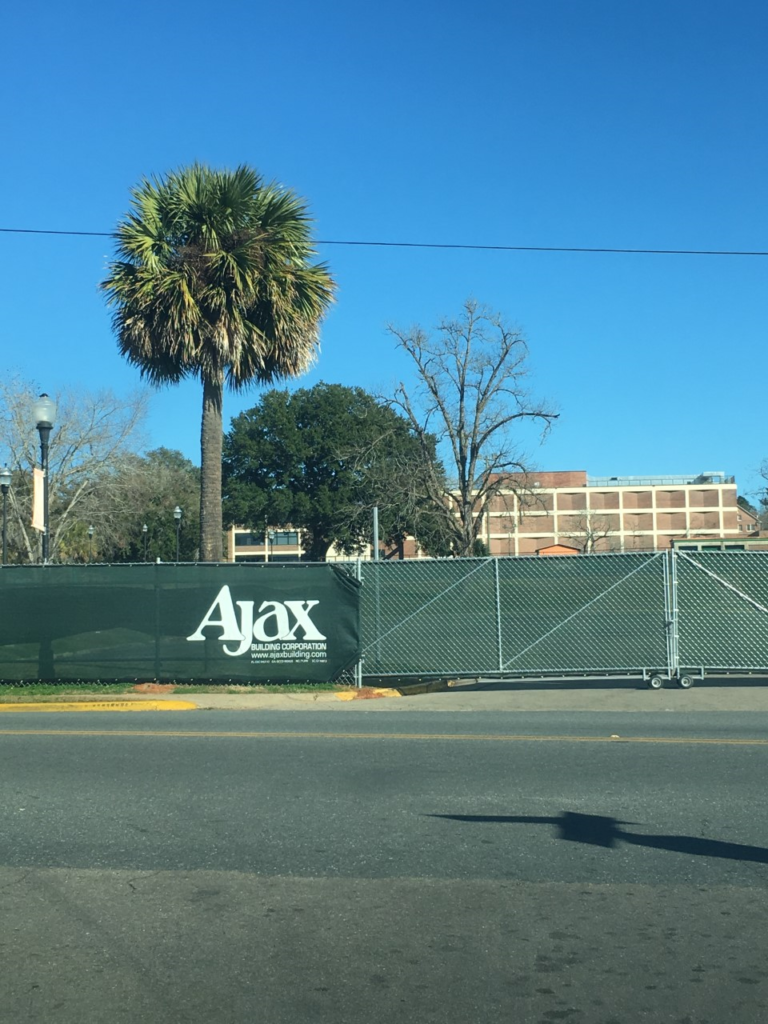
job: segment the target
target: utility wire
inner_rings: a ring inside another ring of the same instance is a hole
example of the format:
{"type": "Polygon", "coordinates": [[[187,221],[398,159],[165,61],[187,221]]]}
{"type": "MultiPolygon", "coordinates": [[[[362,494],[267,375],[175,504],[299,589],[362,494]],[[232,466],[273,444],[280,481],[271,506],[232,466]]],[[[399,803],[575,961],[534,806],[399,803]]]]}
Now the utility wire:
{"type": "MultiPolygon", "coordinates": [[[[763,257],[768,256],[768,251],[718,250],[643,248],[536,246],[491,245],[479,244],[411,242],[373,241],[359,240],[315,240],[313,244],[320,245],[459,250],[487,251],[586,253],[672,255],[723,256],[740,256],[763,257]]],[[[0,227],[0,233],[60,236],[103,237],[117,238],[117,233],[110,232],[14,228],[0,227]]]]}

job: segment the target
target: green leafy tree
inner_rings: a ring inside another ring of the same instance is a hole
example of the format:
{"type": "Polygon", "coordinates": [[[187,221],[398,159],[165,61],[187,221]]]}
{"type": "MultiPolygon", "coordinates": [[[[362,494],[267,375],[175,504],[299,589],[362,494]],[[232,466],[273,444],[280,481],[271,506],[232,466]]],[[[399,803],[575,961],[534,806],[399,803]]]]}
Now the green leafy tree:
{"type": "MultiPolygon", "coordinates": [[[[411,533],[437,553],[441,543],[440,523],[426,497],[424,486],[424,449],[402,416],[361,389],[321,383],[310,389],[301,389],[292,394],[279,390],[268,391],[257,406],[235,418],[224,442],[225,513],[227,522],[262,529],[266,520],[271,525],[289,525],[302,530],[307,560],[323,562],[332,543],[347,554],[371,540],[371,509],[380,508],[380,540],[395,545],[411,533]]],[[[440,473],[439,466],[429,465],[430,473],[440,473]]]]}
{"type": "Polygon", "coordinates": [[[197,164],[160,178],[144,179],[134,190],[131,211],[117,228],[116,257],[102,286],[113,311],[113,325],[121,352],[153,384],[172,384],[192,375],[200,378],[203,389],[201,443],[200,551],[203,562],[222,559],[222,497],[221,493],[222,407],[225,382],[232,390],[294,377],[305,371],[317,355],[320,323],[336,288],[325,264],[314,263],[308,212],[303,200],[280,185],[264,183],[256,171],[243,165],[232,171],[219,171],[197,164]]]}

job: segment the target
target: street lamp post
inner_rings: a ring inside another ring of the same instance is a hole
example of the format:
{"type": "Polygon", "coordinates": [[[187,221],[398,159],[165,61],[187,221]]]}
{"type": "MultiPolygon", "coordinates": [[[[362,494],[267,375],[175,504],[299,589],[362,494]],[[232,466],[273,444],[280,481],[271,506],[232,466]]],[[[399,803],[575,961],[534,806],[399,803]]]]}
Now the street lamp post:
{"type": "Polygon", "coordinates": [[[32,409],[36,427],[40,436],[41,462],[44,477],[43,482],[43,517],[42,558],[43,564],[47,563],[50,549],[49,526],[49,488],[48,471],[49,437],[54,424],[56,412],[56,403],[44,392],[33,403],[32,409]]]}
{"type": "Polygon", "coordinates": [[[182,513],[182,509],[178,506],[176,506],[173,513],[176,524],[176,563],[179,564],[180,542],[180,532],[182,513]]]}
{"type": "Polygon", "coordinates": [[[3,495],[2,532],[2,564],[7,565],[7,499],[8,493],[11,483],[11,472],[7,467],[0,469],[0,489],[3,495]]]}
{"type": "Polygon", "coordinates": [[[92,561],[92,546],[94,530],[93,524],[88,527],[89,548],[88,553],[88,562],[91,563],[92,561]]]}
{"type": "Polygon", "coordinates": [[[148,545],[148,527],[146,523],[142,527],[143,538],[144,556],[144,562],[147,563],[148,545]]]}

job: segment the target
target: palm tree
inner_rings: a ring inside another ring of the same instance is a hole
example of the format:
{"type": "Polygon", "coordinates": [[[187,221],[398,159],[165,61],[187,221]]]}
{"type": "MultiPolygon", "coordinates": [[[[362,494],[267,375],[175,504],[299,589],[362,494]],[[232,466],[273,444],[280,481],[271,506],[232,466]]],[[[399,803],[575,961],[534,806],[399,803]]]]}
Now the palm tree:
{"type": "Polygon", "coordinates": [[[237,390],[254,383],[269,383],[301,374],[313,363],[319,349],[319,324],[333,298],[335,284],[325,264],[311,262],[315,253],[310,237],[310,220],[305,202],[290,190],[264,181],[256,171],[244,165],[233,171],[220,171],[196,164],[160,178],[144,179],[132,192],[132,208],[117,228],[116,258],[101,286],[113,311],[113,324],[121,353],[153,384],[176,383],[189,376],[199,376],[203,386],[201,442],[201,560],[218,562],[222,557],[221,460],[223,431],[222,406],[224,385],[237,390]]]}

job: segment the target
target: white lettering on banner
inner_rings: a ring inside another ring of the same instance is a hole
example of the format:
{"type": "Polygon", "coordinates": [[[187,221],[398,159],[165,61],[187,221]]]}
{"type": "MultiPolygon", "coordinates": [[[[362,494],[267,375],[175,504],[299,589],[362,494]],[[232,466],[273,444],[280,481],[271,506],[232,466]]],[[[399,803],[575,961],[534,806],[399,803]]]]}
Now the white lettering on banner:
{"type": "Polygon", "coordinates": [[[238,627],[234,607],[230,593],[229,586],[225,585],[222,588],[197,629],[193,634],[186,638],[189,641],[201,641],[205,639],[202,630],[207,626],[211,625],[223,627],[223,631],[219,639],[223,641],[242,640],[242,634],[238,627]],[[212,615],[217,608],[220,612],[221,618],[215,620],[212,615]]]}
{"type": "MultiPolygon", "coordinates": [[[[279,649],[276,642],[296,639],[297,630],[301,629],[305,641],[325,641],[326,637],[318,629],[308,613],[319,604],[318,600],[263,601],[258,609],[259,616],[254,620],[254,601],[233,601],[229,586],[225,585],[221,589],[195,632],[185,639],[193,642],[205,640],[204,628],[217,626],[220,630],[219,637],[224,653],[232,657],[240,656],[249,650],[254,651],[253,639],[259,641],[258,650],[279,649]],[[236,649],[229,648],[228,643],[237,643],[236,649]],[[239,623],[235,605],[239,610],[239,623]],[[291,616],[295,620],[291,626],[291,616]]],[[[286,645],[282,649],[308,649],[302,644],[286,645]]]]}
{"type": "Polygon", "coordinates": [[[260,613],[266,609],[271,609],[257,619],[253,626],[253,636],[257,641],[266,642],[273,642],[288,636],[290,627],[286,609],[282,603],[274,601],[264,601],[259,608],[260,613]],[[274,632],[268,633],[265,625],[270,619],[274,619],[274,632]]]}
{"type": "Polygon", "coordinates": [[[311,609],[319,603],[317,600],[303,602],[299,601],[285,601],[285,606],[292,612],[296,619],[294,626],[288,634],[280,637],[281,640],[294,639],[296,628],[301,627],[304,631],[304,639],[309,641],[314,640],[324,640],[327,638],[318,631],[308,614],[311,609]]]}

